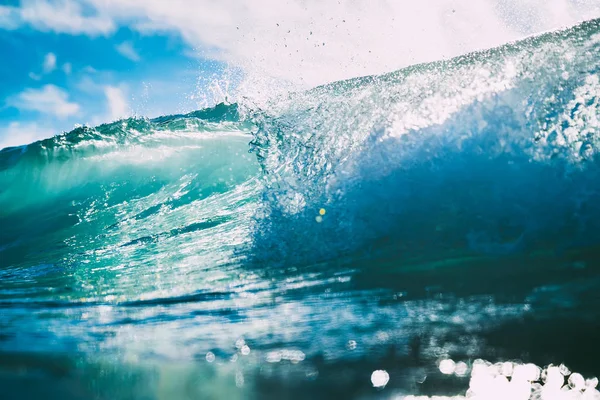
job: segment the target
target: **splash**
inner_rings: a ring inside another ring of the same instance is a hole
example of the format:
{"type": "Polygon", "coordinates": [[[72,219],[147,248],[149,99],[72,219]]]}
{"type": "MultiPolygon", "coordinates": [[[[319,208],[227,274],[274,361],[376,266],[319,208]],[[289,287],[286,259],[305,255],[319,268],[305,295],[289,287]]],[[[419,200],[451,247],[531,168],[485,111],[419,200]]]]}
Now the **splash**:
{"type": "Polygon", "coordinates": [[[274,101],[272,106],[257,117],[259,130],[252,144],[264,170],[267,188],[265,207],[281,251],[275,258],[289,260],[309,254],[316,259],[335,258],[352,249],[377,247],[381,240],[394,245],[395,251],[413,256],[416,242],[426,243],[430,251],[438,245],[456,250],[461,247],[482,254],[497,255],[536,250],[536,244],[543,243],[557,249],[567,249],[585,237],[595,242],[597,229],[591,225],[585,226],[571,219],[575,214],[590,222],[595,219],[595,207],[580,208],[598,189],[590,178],[598,173],[595,155],[598,144],[597,66],[597,20],[571,30],[553,33],[515,44],[445,62],[423,65],[382,76],[368,77],[330,85],[274,101]],[[328,214],[317,229],[313,223],[319,209],[326,206],[328,214]],[[450,237],[463,243],[444,241],[450,237]]]}
{"type": "MultiPolygon", "coordinates": [[[[593,356],[598,305],[598,245],[600,241],[599,86],[600,20],[592,20],[574,27],[446,61],[418,65],[384,75],[358,78],[276,97],[261,105],[249,101],[153,119],[131,118],[94,128],[86,127],[33,144],[0,150],[0,363],[11,365],[13,354],[30,354],[34,366],[47,354],[77,355],[85,366],[78,370],[95,389],[91,396],[121,385],[115,380],[98,389],[98,378],[122,376],[124,370],[158,381],[151,368],[172,372],[162,361],[190,365],[189,376],[222,374],[240,397],[269,393],[273,385],[288,394],[296,383],[318,392],[321,384],[347,394],[348,382],[359,382],[352,388],[368,397],[392,392],[431,395],[426,367],[451,357],[465,364],[444,362],[441,373],[473,365],[471,393],[481,396],[479,380],[495,385],[497,392],[533,388],[533,393],[562,389],[550,368],[546,380],[509,378],[484,363],[467,364],[473,359],[525,359],[540,365],[563,360],[589,376],[597,375],[593,356]],[[570,344],[537,343],[548,325],[577,339],[570,344]],[[102,369],[103,362],[117,369],[113,376],[102,369]]],[[[572,375],[571,394],[585,395],[578,375],[572,375]]],[[[440,382],[444,395],[458,391],[440,382]]]]}

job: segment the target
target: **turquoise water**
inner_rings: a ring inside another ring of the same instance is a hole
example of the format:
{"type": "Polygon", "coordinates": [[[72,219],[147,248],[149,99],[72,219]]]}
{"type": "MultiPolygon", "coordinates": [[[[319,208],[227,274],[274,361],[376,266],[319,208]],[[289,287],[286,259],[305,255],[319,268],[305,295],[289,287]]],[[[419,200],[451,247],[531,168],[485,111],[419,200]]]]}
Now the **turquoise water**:
{"type": "MultiPolygon", "coordinates": [[[[589,378],[598,375],[600,199],[600,21],[595,19],[573,28],[446,61],[415,66],[385,75],[359,78],[273,98],[260,108],[250,102],[220,105],[184,115],[128,119],[93,128],[83,127],[38,143],[0,150],[0,384],[8,398],[117,399],[210,398],[401,398],[412,395],[456,395],[477,389],[472,376],[483,361],[565,365],[589,378]]],[[[540,379],[548,384],[552,369],[540,379]]]]}

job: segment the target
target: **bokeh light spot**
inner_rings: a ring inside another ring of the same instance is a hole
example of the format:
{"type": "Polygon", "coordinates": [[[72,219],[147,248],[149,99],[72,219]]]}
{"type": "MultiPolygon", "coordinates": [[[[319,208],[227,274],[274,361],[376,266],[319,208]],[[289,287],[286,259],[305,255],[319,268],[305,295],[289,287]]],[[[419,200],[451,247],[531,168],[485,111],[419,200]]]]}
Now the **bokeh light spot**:
{"type": "Polygon", "coordinates": [[[373,386],[377,388],[382,388],[386,386],[389,381],[389,374],[384,370],[376,370],[372,373],[371,377],[371,381],[373,386]]]}

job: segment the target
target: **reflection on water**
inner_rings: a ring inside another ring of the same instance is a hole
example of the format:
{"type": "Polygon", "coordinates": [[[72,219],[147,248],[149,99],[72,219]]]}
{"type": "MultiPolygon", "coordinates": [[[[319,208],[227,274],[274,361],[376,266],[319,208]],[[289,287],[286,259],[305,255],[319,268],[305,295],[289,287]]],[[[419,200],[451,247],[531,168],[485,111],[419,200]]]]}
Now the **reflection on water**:
{"type": "Polygon", "coordinates": [[[600,296],[600,168],[599,21],[590,21],[578,27],[458,59],[409,68],[395,73],[334,84],[274,101],[265,111],[224,104],[199,112],[150,120],[133,118],[94,128],[82,128],[46,141],[0,152],[0,386],[2,399],[199,399],[402,398],[454,396],[482,399],[596,399],[599,368],[600,296]]]}

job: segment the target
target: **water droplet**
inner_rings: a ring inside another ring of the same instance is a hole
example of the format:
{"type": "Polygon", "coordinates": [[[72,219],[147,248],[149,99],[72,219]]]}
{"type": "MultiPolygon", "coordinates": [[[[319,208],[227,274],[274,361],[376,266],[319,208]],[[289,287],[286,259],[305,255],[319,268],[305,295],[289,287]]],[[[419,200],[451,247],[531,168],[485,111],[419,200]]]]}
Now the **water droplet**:
{"type": "Polygon", "coordinates": [[[241,348],[241,354],[245,356],[249,354],[250,353],[250,349],[249,346],[245,345],[241,348]]]}
{"type": "Polygon", "coordinates": [[[282,357],[282,356],[281,352],[277,351],[272,351],[268,353],[266,357],[266,361],[270,363],[276,363],[281,361],[282,357]]]}
{"type": "Polygon", "coordinates": [[[373,387],[380,388],[385,387],[389,381],[389,374],[384,370],[376,370],[372,373],[371,378],[371,380],[373,387]]]}
{"type": "Polygon", "coordinates": [[[242,372],[238,371],[235,378],[236,385],[238,388],[243,386],[244,384],[244,377],[242,372]]]}
{"type": "Polygon", "coordinates": [[[578,373],[575,373],[571,374],[568,380],[568,385],[572,388],[577,390],[581,390],[584,389],[585,385],[585,381],[582,375],[578,373]]]}
{"type": "Polygon", "coordinates": [[[455,362],[453,360],[449,359],[445,359],[440,362],[439,367],[440,372],[443,374],[449,375],[454,373],[456,366],[455,362]]]}
{"type": "Polygon", "coordinates": [[[598,385],[598,378],[594,378],[596,377],[589,379],[588,378],[585,382],[586,387],[588,388],[592,388],[592,389],[597,387],[598,385]]]}
{"type": "Polygon", "coordinates": [[[467,375],[468,371],[468,367],[466,363],[464,362],[459,362],[457,363],[456,364],[455,371],[456,376],[461,377],[463,377],[467,375]]]}
{"type": "Polygon", "coordinates": [[[560,373],[565,376],[569,375],[572,372],[563,364],[562,364],[558,367],[560,372],[560,373]]]}

